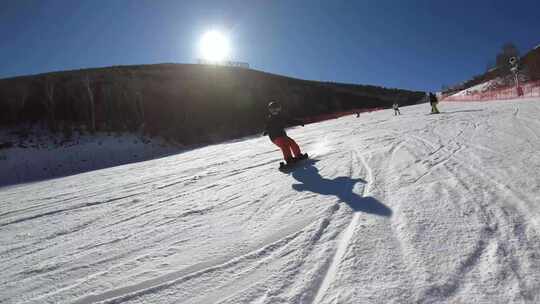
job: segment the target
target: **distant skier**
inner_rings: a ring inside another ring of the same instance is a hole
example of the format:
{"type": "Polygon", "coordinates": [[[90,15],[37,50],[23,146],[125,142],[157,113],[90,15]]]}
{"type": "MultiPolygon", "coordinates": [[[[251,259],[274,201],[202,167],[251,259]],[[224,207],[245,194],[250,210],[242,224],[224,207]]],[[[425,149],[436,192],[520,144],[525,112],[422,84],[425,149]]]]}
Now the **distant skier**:
{"type": "Polygon", "coordinates": [[[401,115],[400,112],[399,108],[399,104],[397,102],[394,102],[393,106],[392,104],[393,111],[394,109],[394,113],[395,117],[397,115],[401,115]]]}
{"type": "Polygon", "coordinates": [[[430,103],[431,107],[431,114],[440,114],[440,113],[437,107],[438,101],[436,95],[430,92],[428,93],[426,93],[426,95],[430,103]]]}
{"type": "Polygon", "coordinates": [[[268,104],[269,116],[268,114],[264,135],[268,135],[271,141],[281,149],[284,159],[288,165],[292,164],[296,161],[307,158],[307,154],[302,154],[298,144],[286,134],[285,129],[288,125],[299,125],[304,126],[304,122],[299,120],[289,118],[282,114],[282,108],[280,103],[276,101],[273,101],[268,104]]]}

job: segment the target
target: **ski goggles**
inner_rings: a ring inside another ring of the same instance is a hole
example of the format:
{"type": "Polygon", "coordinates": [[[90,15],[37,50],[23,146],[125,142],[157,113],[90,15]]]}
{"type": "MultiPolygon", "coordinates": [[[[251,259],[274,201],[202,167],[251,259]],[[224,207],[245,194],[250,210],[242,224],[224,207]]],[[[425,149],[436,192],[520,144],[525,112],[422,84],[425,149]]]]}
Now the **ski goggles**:
{"type": "Polygon", "coordinates": [[[274,108],[269,108],[269,112],[273,115],[276,115],[280,113],[281,111],[281,107],[272,107],[274,108]]]}

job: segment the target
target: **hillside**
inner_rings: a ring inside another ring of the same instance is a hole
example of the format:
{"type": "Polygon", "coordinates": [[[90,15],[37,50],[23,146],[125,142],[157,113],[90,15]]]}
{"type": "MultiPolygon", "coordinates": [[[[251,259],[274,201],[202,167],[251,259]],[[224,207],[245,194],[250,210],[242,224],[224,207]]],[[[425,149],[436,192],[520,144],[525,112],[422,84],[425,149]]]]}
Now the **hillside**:
{"type": "MultiPolygon", "coordinates": [[[[460,91],[464,91],[479,85],[495,81],[496,85],[494,88],[502,88],[514,85],[514,77],[510,70],[510,65],[502,67],[496,67],[489,70],[482,74],[476,75],[460,84],[447,89],[442,92],[446,96],[454,94],[460,91]]],[[[520,81],[536,81],[540,80],[540,48],[536,47],[520,57],[519,64],[520,62],[520,81]]]]}
{"type": "Polygon", "coordinates": [[[403,115],[396,117],[388,110],[344,117],[289,130],[291,135],[313,158],[291,174],[283,174],[276,169],[281,155],[268,139],[259,137],[209,146],[171,156],[42,182],[0,188],[0,302],[13,304],[54,303],[259,303],[540,303],[540,185],[540,141],[540,99],[481,103],[441,103],[442,115],[427,115],[430,105],[423,104],[400,108],[403,115]]]}
{"type": "Polygon", "coordinates": [[[266,105],[271,100],[280,100],[292,116],[305,117],[349,110],[388,107],[395,101],[399,101],[402,105],[413,104],[422,98],[423,93],[377,87],[301,80],[243,68],[187,64],[157,64],[155,65],[123,66],[60,72],[0,80],[0,126],[10,126],[41,122],[46,122],[51,131],[70,134],[74,129],[93,132],[97,131],[140,132],[150,136],[161,136],[182,144],[195,144],[215,142],[260,132],[266,113],[266,105]]]}

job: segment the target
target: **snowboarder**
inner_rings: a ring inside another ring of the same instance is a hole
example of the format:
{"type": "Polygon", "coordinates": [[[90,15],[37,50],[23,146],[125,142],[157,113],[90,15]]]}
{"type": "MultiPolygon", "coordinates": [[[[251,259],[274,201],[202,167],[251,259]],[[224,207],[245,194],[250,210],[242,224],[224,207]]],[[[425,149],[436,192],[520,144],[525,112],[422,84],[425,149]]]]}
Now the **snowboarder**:
{"type": "Polygon", "coordinates": [[[394,113],[395,117],[397,115],[401,115],[400,112],[399,108],[399,104],[397,102],[394,102],[393,106],[392,104],[393,111],[394,109],[394,113]]]}
{"type": "Polygon", "coordinates": [[[281,105],[278,101],[273,101],[268,104],[269,114],[267,118],[266,127],[263,135],[268,135],[271,141],[280,148],[287,165],[290,165],[299,160],[307,158],[307,154],[302,153],[297,143],[286,134],[285,129],[288,125],[299,125],[304,126],[303,121],[292,119],[283,115],[281,111],[282,109],[281,105]]]}
{"type": "Polygon", "coordinates": [[[430,92],[428,93],[426,93],[426,95],[430,103],[431,107],[431,114],[440,114],[440,113],[437,107],[438,101],[436,95],[430,92]]]}

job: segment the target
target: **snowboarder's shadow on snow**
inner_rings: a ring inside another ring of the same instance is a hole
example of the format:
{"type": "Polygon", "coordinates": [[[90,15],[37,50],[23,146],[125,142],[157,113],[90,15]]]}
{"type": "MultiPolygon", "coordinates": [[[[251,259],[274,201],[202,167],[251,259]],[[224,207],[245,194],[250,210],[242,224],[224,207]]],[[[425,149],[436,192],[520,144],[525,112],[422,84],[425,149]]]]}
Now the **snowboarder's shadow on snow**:
{"type": "Polygon", "coordinates": [[[354,187],[358,183],[366,184],[367,182],[360,178],[355,179],[347,177],[338,177],[334,179],[326,179],[320,175],[317,168],[313,166],[314,162],[309,162],[295,169],[292,176],[302,184],[293,184],[291,187],[297,191],[308,191],[324,195],[334,195],[341,201],[349,205],[355,211],[359,211],[376,215],[389,217],[392,213],[391,209],[372,197],[363,197],[353,191],[354,187]]]}

